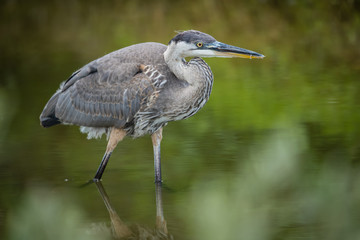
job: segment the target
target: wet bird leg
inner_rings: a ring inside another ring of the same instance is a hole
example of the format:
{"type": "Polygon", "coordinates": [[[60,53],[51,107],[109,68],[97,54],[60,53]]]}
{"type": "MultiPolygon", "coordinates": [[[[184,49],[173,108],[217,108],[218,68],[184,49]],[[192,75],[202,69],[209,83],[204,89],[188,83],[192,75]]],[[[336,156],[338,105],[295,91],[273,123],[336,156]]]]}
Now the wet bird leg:
{"type": "Polygon", "coordinates": [[[161,166],[160,149],[160,145],[162,138],[162,128],[159,129],[151,135],[153,145],[154,155],[154,161],[155,179],[155,183],[159,183],[162,182],[161,171],[161,166]]]}
{"type": "Polygon", "coordinates": [[[109,159],[113,151],[117,145],[119,141],[120,141],[126,136],[126,132],[124,130],[115,128],[112,128],[110,134],[110,136],[108,142],[107,148],[99,167],[97,171],[93,180],[97,182],[98,181],[100,180],[105,169],[109,159]]]}

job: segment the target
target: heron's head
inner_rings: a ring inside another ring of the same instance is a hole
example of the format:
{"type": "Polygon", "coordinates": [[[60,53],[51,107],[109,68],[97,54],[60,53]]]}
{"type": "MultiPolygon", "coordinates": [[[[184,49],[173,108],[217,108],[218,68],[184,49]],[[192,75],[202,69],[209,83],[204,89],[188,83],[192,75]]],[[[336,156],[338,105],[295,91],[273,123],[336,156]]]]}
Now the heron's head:
{"type": "Polygon", "coordinates": [[[234,57],[249,58],[261,58],[265,57],[265,56],[256,52],[249,50],[229,45],[218,41],[214,38],[208,34],[193,30],[188,30],[190,31],[185,31],[178,34],[169,42],[167,51],[165,52],[165,56],[171,54],[174,58],[197,57],[225,57],[230,58],[234,57]]]}

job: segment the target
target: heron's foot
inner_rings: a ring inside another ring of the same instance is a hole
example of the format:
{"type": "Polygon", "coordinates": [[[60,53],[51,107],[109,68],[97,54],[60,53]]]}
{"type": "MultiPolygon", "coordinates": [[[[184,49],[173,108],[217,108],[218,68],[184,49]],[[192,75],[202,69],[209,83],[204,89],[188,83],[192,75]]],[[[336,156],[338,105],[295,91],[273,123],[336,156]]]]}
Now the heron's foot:
{"type": "Polygon", "coordinates": [[[157,184],[162,184],[162,182],[163,182],[161,178],[155,178],[155,179],[154,183],[157,184]]]}
{"type": "Polygon", "coordinates": [[[96,177],[92,179],[92,182],[96,182],[94,183],[99,182],[101,181],[101,178],[96,178],[96,177]]]}

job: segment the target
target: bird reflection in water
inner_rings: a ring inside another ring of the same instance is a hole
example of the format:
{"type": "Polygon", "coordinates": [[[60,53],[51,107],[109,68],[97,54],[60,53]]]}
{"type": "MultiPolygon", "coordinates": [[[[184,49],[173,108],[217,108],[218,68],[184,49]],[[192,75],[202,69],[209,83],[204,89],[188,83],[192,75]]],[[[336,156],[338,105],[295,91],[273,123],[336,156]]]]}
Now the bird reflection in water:
{"type": "Polygon", "coordinates": [[[121,219],[111,204],[108,196],[101,182],[94,182],[99,192],[108,211],[111,220],[112,230],[112,237],[115,239],[165,239],[173,239],[173,237],[168,233],[167,224],[163,214],[162,197],[162,184],[155,184],[156,202],[156,225],[154,230],[150,228],[136,224],[130,226],[123,221],[121,219]]]}

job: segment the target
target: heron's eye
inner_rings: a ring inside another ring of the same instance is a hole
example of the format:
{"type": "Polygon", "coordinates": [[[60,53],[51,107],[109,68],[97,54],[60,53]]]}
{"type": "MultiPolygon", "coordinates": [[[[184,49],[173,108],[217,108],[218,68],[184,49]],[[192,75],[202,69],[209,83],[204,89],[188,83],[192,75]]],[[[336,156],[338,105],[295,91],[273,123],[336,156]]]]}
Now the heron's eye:
{"type": "Polygon", "coordinates": [[[196,46],[200,48],[203,47],[203,43],[202,42],[198,42],[197,44],[196,42],[196,46]]]}

